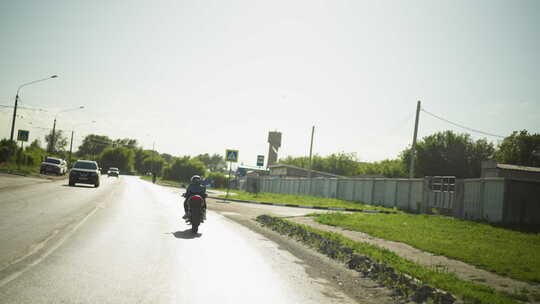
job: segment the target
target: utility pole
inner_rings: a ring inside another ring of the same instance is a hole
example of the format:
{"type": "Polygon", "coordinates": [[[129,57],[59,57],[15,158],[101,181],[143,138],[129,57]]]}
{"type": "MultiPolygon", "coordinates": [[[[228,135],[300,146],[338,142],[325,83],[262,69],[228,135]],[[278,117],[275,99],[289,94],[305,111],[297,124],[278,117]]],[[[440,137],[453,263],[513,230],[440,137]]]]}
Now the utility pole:
{"type": "Polygon", "coordinates": [[[15,123],[17,110],[19,95],[17,91],[17,94],[15,98],[15,103],[13,113],[12,123],[11,130],[10,140],[13,141],[14,133],[15,123]]]}
{"type": "Polygon", "coordinates": [[[312,176],[312,152],[313,146],[314,134],[315,126],[312,127],[311,140],[310,146],[309,163],[309,170],[308,177],[311,178],[312,176]]]}
{"type": "Polygon", "coordinates": [[[154,164],[154,160],[155,160],[154,156],[155,142],[153,142],[152,150],[151,163],[151,173],[154,181],[155,181],[154,164]]]}
{"type": "Polygon", "coordinates": [[[417,131],[418,132],[419,117],[421,106],[421,101],[418,101],[417,104],[416,114],[414,131],[412,147],[411,148],[411,155],[409,173],[409,178],[414,178],[415,155],[416,153],[417,131]]]}
{"type": "Polygon", "coordinates": [[[313,143],[315,126],[312,127],[311,141],[310,146],[309,165],[309,169],[308,176],[309,182],[308,195],[311,195],[312,189],[312,155],[313,143]]]}
{"type": "Polygon", "coordinates": [[[55,136],[56,116],[53,124],[52,135],[50,139],[50,147],[49,151],[50,153],[54,153],[55,136]]]}
{"type": "Polygon", "coordinates": [[[74,130],[72,130],[71,134],[70,149],[69,154],[69,158],[68,162],[71,166],[72,152],[73,139],[74,135],[74,130]]]}

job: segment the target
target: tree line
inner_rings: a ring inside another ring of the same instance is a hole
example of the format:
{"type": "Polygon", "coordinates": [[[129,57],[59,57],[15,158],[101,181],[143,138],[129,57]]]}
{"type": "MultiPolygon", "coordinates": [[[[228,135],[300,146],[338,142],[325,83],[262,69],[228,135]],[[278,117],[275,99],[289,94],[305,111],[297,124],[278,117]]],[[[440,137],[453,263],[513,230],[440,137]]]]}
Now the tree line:
{"type": "Polygon", "coordinates": [[[85,137],[76,154],[78,158],[92,159],[96,160],[105,169],[112,167],[117,167],[122,172],[128,172],[142,174],[155,174],[169,180],[188,182],[193,175],[199,175],[208,179],[217,187],[224,187],[226,180],[224,172],[226,168],[226,163],[222,155],[216,154],[211,155],[207,153],[198,155],[193,157],[189,156],[175,156],[165,153],[160,153],[154,150],[144,149],[138,146],[137,140],[128,138],[112,140],[108,136],[92,134],[85,137]]]}
{"type": "MultiPolygon", "coordinates": [[[[482,160],[494,159],[500,163],[511,164],[525,166],[540,167],[540,134],[530,134],[527,130],[514,132],[503,140],[500,144],[496,146],[485,139],[473,140],[470,135],[465,133],[457,134],[452,131],[439,132],[425,137],[417,142],[415,157],[415,177],[442,175],[455,176],[459,178],[471,178],[480,177],[482,160]]],[[[411,149],[407,148],[401,152],[397,158],[369,163],[359,161],[356,153],[335,153],[325,157],[315,155],[312,160],[312,169],[344,176],[381,176],[394,178],[399,177],[408,177],[411,157],[411,149]]],[[[279,162],[309,169],[309,157],[292,157],[281,158],[279,162]]]]}
{"type": "MultiPolygon", "coordinates": [[[[73,154],[71,164],[79,159],[96,160],[104,172],[111,167],[115,167],[125,174],[155,174],[166,179],[183,182],[188,182],[193,175],[199,175],[207,178],[216,187],[224,187],[227,179],[225,175],[226,163],[223,156],[216,154],[201,154],[193,157],[189,156],[176,156],[142,148],[138,144],[137,140],[128,138],[120,139],[112,139],[104,135],[90,134],[83,139],[82,143],[73,154]]],[[[42,148],[39,140],[35,140],[28,146],[23,149],[17,146],[16,142],[5,139],[0,142],[0,163],[15,163],[22,166],[35,167],[39,166],[46,156],[54,156],[68,160],[68,152],[67,147],[68,141],[61,131],[57,131],[52,142],[52,134],[48,134],[45,138],[47,149],[42,148]],[[47,151],[55,151],[53,153],[47,151]]]]}
{"type": "MultiPolygon", "coordinates": [[[[514,132],[496,146],[485,139],[473,140],[469,134],[457,134],[452,131],[439,132],[425,137],[417,142],[415,157],[415,177],[438,175],[448,175],[460,178],[470,178],[479,177],[481,173],[481,161],[494,158],[497,162],[525,166],[540,167],[540,135],[523,130],[514,132]]],[[[225,185],[225,175],[226,163],[222,155],[216,154],[203,154],[195,156],[177,156],[141,148],[136,139],[113,139],[103,135],[92,134],[85,137],[73,156],[72,162],[78,159],[87,159],[96,160],[105,171],[110,167],[117,167],[124,173],[143,174],[154,173],[166,179],[187,182],[192,175],[201,175],[215,181],[217,187],[225,185]]],[[[335,153],[325,157],[317,155],[313,156],[312,169],[344,176],[361,176],[408,177],[410,163],[411,151],[409,147],[401,152],[397,158],[368,163],[359,161],[355,153],[335,153]]],[[[68,159],[67,140],[60,130],[56,132],[54,143],[54,151],[52,155],[42,148],[38,139],[34,141],[22,150],[15,142],[5,139],[0,141],[0,163],[14,163],[27,166],[38,166],[47,155],[68,159]]],[[[279,162],[309,169],[309,157],[289,157],[281,158],[279,162]]],[[[51,144],[51,133],[44,138],[49,148],[51,144]]]]}

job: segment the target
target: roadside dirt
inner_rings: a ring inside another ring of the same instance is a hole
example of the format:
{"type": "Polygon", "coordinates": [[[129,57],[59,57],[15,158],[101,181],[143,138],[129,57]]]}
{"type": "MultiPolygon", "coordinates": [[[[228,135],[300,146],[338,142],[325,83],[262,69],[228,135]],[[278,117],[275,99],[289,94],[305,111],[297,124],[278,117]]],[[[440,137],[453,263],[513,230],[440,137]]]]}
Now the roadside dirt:
{"type": "Polygon", "coordinates": [[[448,258],[444,256],[436,255],[415,248],[409,245],[403,243],[377,238],[365,233],[355,231],[347,230],[337,227],[321,224],[315,221],[313,217],[295,217],[287,219],[296,223],[307,225],[320,230],[338,233],[346,237],[355,241],[369,243],[389,250],[402,257],[420,264],[439,270],[447,271],[455,274],[460,278],[471,281],[475,281],[479,283],[488,285],[500,291],[513,292],[525,288],[531,291],[540,292],[540,286],[531,284],[495,274],[485,270],[480,269],[466,263],[448,258]]]}

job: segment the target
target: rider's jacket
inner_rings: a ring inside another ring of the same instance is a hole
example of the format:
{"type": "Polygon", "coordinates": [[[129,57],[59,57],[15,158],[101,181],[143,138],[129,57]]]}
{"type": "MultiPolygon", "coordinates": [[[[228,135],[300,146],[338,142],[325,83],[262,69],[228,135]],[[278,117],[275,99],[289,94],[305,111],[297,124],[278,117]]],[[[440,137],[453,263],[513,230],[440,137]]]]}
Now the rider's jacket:
{"type": "Polygon", "coordinates": [[[203,198],[206,197],[206,188],[204,185],[197,183],[190,183],[186,191],[187,197],[197,194],[203,196],[203,198]]]}

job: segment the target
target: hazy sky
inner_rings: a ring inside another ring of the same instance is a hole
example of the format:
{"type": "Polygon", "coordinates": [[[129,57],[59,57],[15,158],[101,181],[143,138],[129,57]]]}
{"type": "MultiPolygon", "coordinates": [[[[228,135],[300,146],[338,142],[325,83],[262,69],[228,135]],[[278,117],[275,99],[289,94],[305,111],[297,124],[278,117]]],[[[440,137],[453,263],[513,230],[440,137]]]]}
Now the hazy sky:
{"type": "MultiPolygon", "coordinates": [[[[148,149],[155,140],[156,150],[176,155],[223,152],[228,148],[240,149],[240,160],[246,164],[255,164],[257,154],[267,154],[267,132],[273,130],[284,132],[280,157],[308,154],[311,126],[316,125],[314,152],[323,155],[338,152],[356,152],[362,161],[372,161],[396,157],[412,140],[416,101],[421,100],[426,110],[472,128],[503,135],[522,129],[540,133],[540,1],[433,1],[90,1],[0,1],[0,105],[12,105],[17,87],[23,83],[58,73],[59,78],[22,88],[20,104],[48,111],[21,110],[16,129],[30,129],[32,138],[42,138],[47,131],[33,126],[51,128],[56,111],[84,105],[86,109],[59,114],[57,128],[76,131],[76,146],[85,134],[96,133],[115,138],[135,138],[148,149]],[[97,123],[76,126],[93,120],[97,123]]],[[[421,113],[419,137],[447,129],[465,131],[421,113]]],[[[0,107],[0,137],[9,137],[12,108],[0,107]]]]}

